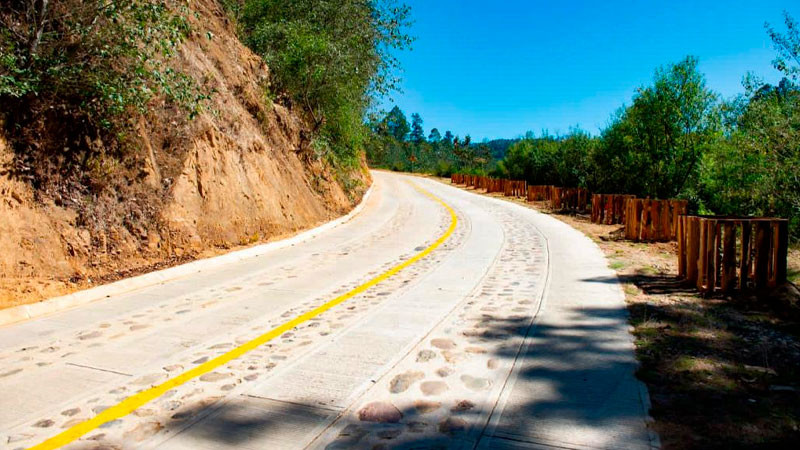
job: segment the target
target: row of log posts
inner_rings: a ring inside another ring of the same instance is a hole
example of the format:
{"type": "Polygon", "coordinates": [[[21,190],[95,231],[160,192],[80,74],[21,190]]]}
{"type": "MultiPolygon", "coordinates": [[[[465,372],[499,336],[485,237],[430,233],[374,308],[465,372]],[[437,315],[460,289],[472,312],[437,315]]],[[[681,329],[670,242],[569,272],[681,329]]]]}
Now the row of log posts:
{"type": "Polygon", "coordinates": [[[527,201],[550,201],[552,197],[554,186],[550,185],[535,185],[527,187],[527,201]]]}
{"type": "Polygon", "coordinates": [[[688,202],[684,200],[663,200],[635,199],[625,201],[625,238],[634,241],[664,241],[676,239],[676,235],[679,216],[687,213],[688,202]]]}
{"type": "Polygon", "coordinates": [[[583,188],[569,188],[553,187],[550,202],[551,208],[554,210],[567,210],[577,212],[583,212],[588,209],[589,201],[589,194],[587,190],[583,188]]]}
{"type": "Polygon", "coordinates": [[[526,197],[527,193],[527,181],[510,180],[506,180],[507,183],[505,195],[507,196],[520,197],[526,197]]]}
{"type": "Polygon", "coordinates": [[[714,216],[685,216],[680,217],[678,228],[678,248],[679,276],[695,284],[700,292],[709,293],[716,291],[727,292],[752,288],[774,288],[787,280],[788,221],[784,219],[764,218],[745,218],[714,216]]]}
{"type": "MultiPolygon", "coordinates": [[[[664,241],[678,239],[679,276],[693,283],[701,292],[708,293],[750,289],[773,288],[787,280],[788,221],[784,219],[687,215],[687,200],[662,200],[638,199],[631,195],[594,194],[591,200],[591,222],[609,224],[624,223],[625,238],[634,241],[664,241]]],[[[548,201],[553,210],[586,211],[589,204],[589,192],[581,188],[564,188],[546,185],[529,186],[523,181],[459,174],[451,174],[451,182],[486,190],[487,193],[500,192],[507,196],[524,197],[529,201],[548,201]]]]}
{"type": "Polygon", "coordinates": [[[626,200],[635,198],[635,195],[613,194],[594,194],[592,197],[592,205],[591,220],[593,223],[606,224],[623,224],[625,216],[626,200]]]}

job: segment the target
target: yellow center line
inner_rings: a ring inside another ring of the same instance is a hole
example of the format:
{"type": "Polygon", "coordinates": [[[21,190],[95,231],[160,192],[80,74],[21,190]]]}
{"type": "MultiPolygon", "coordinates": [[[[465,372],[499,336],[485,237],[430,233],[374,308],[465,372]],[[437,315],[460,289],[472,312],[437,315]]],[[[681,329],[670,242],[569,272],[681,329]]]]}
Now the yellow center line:
{"type": "Polygon", "coordinates": [[[212,371],[225,364],[240,357],[301,324],[362,293],[391,277],[425,257],[447,240],[453,233],[457,225],[457,217],[455,211],[446,203],[431,193],[408,181],[416,190],[443,206],[450,213],[450,225],[446,232],[429,246],[409,259],[393,267],[349,291],[327,302],[276,327],[248,342],[149,389],[139,392],[104,410],[92,418],[77,424],[55,436],[30,448],[34,449],[54,449],[69,444],[104,424],[126,416],[142,406],[159,397],[169,390],[212,371]]]}

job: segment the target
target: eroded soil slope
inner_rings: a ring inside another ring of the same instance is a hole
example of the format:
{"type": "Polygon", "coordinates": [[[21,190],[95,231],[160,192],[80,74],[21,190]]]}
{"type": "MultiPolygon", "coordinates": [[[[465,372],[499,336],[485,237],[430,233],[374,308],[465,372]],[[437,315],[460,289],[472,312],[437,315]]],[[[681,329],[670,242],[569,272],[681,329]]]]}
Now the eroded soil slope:
{"type": "MultiPolygon", "coordinates": [[[[107,158],[91,169],[105,171],[108,186],[86,186],[85,177],[57,178],[47,183],[35,183],[4,170],[0,176],[0,308],[39,300],[126,276],[217,253],[233,247],[274,239],[315,225],[347,212],[360,198],[370,182],[365,166],[337,176],[349,178],[347,193],[328,166],[309,149],[307,127],[297,113],[266,98],[264,86],[270,72],[263,62],[237,40],[232,25],[216,0],[193,1],[193,32],[173,62],[212,95],[200,116],[190,121],[160,101],[153,102],[150,114],[137,120],[134,153],[121,162],[107,158]]],[[[6,168],[14,157],[13,144],[0,135],[0,164],[6,168]]]]}

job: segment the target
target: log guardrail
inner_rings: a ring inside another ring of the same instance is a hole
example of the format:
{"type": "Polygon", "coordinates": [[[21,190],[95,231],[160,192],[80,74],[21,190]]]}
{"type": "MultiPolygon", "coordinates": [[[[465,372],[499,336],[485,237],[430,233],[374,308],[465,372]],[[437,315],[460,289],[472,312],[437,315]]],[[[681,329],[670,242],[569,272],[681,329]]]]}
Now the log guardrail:
{"type": "Polygon", "coordinates": [[[571,188],[553,187],[551,191],[552,192],[550,202],[551,209],[559,211],[567,210],[575,212],[584,212],[588,210],[589,202],[589,191],[583,188],[571,188]]]}
{"type": "Polygon", "coordinates": [[[491,178],[490,178],[487,183],[486,193],[490,193],[499,192],[503,192],[503,184],[501,179],[491,178]]]}
{"type": "Polygon", "coordinates": [[[787,278],[788,232],[788,223],[787,219],[719,216],[692,216],[682,215],[678,223],[678,248],[679,276],[693,283],[702,293],[712,293],[716,291],[725,293],[735,290],[773,288],[785,282],[787,278]]]}
{"type": "Polygon", "coordinates": [[[629,240],[646,242],[653,241],[664,241],[675,240],[679,216],[687,214],[688,201],[684,200],[658,200],[633,198],[626,201],[625,212],[625,238],[629,240]]]}
{"type": "Polygon", "coordinates": [[[550,201],[552,197],[552,191],[555,186],[549,185],[534,185],[527,187],[527,201],[550,201]]]}
{"type": "Polygon", "coordinates": [[[620,224],[624,223],[626,204],[626,200],[635,198],[635,195],[619,194],[594,194],[592,197],[592,205],[591,222],[601,224],[620,224]]]}
{"type": "Polygon", "coordinates": [[[504,180],[504,196],[521,197],[527,197],[527,182],[518,180],[504,180]]]}

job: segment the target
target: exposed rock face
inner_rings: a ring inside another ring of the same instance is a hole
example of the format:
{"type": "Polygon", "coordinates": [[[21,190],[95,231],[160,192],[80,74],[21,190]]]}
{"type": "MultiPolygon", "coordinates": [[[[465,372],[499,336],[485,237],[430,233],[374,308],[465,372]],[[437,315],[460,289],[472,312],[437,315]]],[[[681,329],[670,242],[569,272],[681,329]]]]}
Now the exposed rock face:
{"type": "MultiPolygon", "coordinates": [[[[264,84],[269,74],[266,64],[239,41],[218,0],[198,0],[190,3],[197,16],[190,15],[192,33],[171,63],[213,93],[202,114],[192,121],[178,119],[179,113],[157,102],[136,128],[137,151],[129,167],[117,169],[122,180],[132,188],[127,192],[111,191],[97,197],[91,211],[91,224],[79,217],[85,213],[86,200],[37,191],[28,182],[0,174],[0,308],[33,302],[125,276],[155,269],[186,260],[215,254],[234,246],[247,245],[287,235],[316,225],[350,211],[371,182],[365,165],[349,175],[361,185],[355,191],[345,192],[332,174],[332,170],[309,151],[306,127],[299,114],[266,98],[264,84]],[[136,211],[145,210],[147,219],[137,219],[130,206],[135,203],[136,211]]],[[[13,153],[0,134],[0,166],[10,161],[13,153]]]]}

